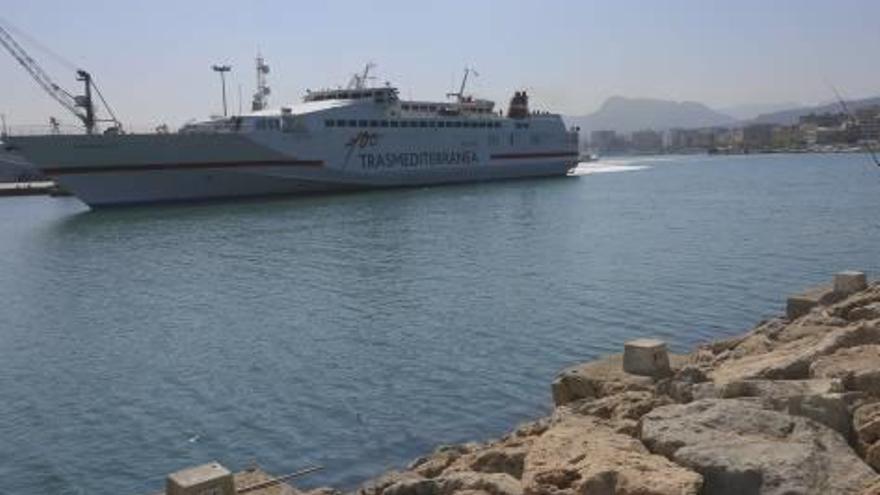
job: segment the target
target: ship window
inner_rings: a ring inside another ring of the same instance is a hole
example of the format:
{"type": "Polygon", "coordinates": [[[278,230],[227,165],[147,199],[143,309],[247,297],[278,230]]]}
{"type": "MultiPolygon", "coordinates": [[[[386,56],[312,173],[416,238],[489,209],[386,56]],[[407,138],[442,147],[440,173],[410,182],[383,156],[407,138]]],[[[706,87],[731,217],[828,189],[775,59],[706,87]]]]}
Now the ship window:
{"type": "Polygon", "coordinates": [[[410,106],[405,104],[401,106],[402,110],[408,111],[409,109],[410,111],[410,106]]]}
{"type": "Polygon", "coordinates": [[[336,122],[336,126],[339,127],[343,127],[347,124],[345,124],[345,120],[337,120],[336,122]]]}
{"type": "Polygon", "coordinates": [[[335,126],[335,122],[332,120],[325,120],[325,126],[328,127],[333,127],[335,126]]]}
{"type": "Polygon", "coordinates": [[[497,128],[501,128],[502,126],[501,122],[495,122],[494,125],[495,123],[494,127],[497,128]]]}
{"type": "Polygon", "coordinates": [[[454,127],[458,128],[462,127],[462,122],[460,121],[455,121],[454,123],[454,127]]]}
{"type": "Polygon", "coordinates": [[[372,120],[369,122],[369,126],[372,127],[377,127],[379,125],[377,120],[372,120]]]}
{"type": "Polygon", "coordinates": [[[389,126],[389,122],[386,120],[384,120],[380,122],[380,126],[383,127],[387,127],[389,126]]]}
{"type": "Polygon", "coordinates": [[[426,121],[420,121],[418,126],[424,128],[428,126],[428,122],[426,121]]]}
{"type": "Polygon", "coordinates": [[[367,127],[368,125],[368,121],[364,120],[360,120],[359,122],[358,120],[358,127],[367,127]]]}
{"type": "Polygon", "coordinates": [[[355,127],[357,126],[357,122],[354,120],[349,120],[348,123],[348,127],[355,127]]]}
{"type": "Polygon", "coordinates": [[[437,122],[435,121],[430,121],[429,124],[429,126],[433,128],[437,127],[437,122]]]}
{"type": "Polygon", "coordinates": [[[441,128],[446,126],[444,125],[447,124],[443,121],[438,121],[436,126],[441,128]]]}
{"type": "Polygon", "coordinates": [[[429,107],[429,111],[434,112],[436,111],[437,107],[432,105],[432,106],[429,107]]]}
{"type": "Polygon", "coordinates": [[[390,127],[397,127],[399,126],[399,122],[395,120],[391,120],[393,121],[390,121],[390,127]]]}

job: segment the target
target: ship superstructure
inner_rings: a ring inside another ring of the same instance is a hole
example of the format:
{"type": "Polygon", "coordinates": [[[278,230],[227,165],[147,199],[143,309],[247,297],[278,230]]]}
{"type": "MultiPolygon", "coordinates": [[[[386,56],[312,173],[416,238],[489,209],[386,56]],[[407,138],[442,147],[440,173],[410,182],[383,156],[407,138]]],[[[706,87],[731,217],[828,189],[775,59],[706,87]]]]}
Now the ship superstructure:
{"type": "MultiPolygon", "coordinates": [[[[530,111],[526,92],[517,90],[505,114],[496,110],[493,102],[464,95],[464,85],[451,101],[410,101],[400,99],[398,90],[391,86],[369,86],[369,66],[345,88],[308,91],[300,104],[265,109],[265,78],[251,113],[187,124],[176,133],[88,135],[8,136],[6,144],[90,206],[193,200],[384,187],[409,186],[528,177],[564,175],[576,165],[578,153],[577,131],[567,131],[558,114],[530,111]]],[[[257,73],[264,77],[269,67],[259,58],[257,73]]]]}

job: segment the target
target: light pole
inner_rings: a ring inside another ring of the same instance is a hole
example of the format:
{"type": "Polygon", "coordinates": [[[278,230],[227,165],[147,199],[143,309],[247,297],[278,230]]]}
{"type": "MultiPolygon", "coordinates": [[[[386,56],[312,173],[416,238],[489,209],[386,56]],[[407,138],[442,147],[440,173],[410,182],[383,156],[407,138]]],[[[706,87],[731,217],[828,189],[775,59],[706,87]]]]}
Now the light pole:
{"type": "Polygon", "coordinates": [[[227,102],[225,84],[225,74],[231,70],[231,66],[227,65],[213,65],[212,69],[220,74],[222,87],[223,107],[223,114],[225,118],[227,115],[227,102]]]}

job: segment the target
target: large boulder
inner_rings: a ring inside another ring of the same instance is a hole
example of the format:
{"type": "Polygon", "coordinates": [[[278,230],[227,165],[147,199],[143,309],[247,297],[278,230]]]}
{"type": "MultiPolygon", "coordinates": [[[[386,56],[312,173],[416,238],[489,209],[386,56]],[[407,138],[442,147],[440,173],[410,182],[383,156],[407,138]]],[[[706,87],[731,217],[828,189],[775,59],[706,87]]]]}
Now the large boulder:
{"type": "Polygon", "coordinates": [[[594,399],[581,399],[562,407],[575,414],[588,415],[602,419],[617,432],[635,436],[638,430],[638,420],[645,414],[657,407],[674,403],[668,396],[645,391],[629,391],[594,399]]]}
{"type": "Polygon", "coordinates": [[[501,473],[454,472],[435,478],[420,478],[405,479],[386,487],[382,493],[384,495],[450,495],[465,492],[471,493],[478,492],[490,495],[522,495],[522,487],[518,481],[509,475],[501,473]]]}
{"type": "Polygon", "coordinates": [[[867,463],[877,470],[880,470],[880,402],[875,402],[862,405],[855,409],[853,416],[853,429],[855,434],[856,446],[860,453],[865,459],[867,463]]]}
{"type": "Polygon", "coordinates": [[[414,482],[425,479],[416,473],[408,471],[398,472],[400,471],[390,471],[377,478],[369,481],[360,487],[355,494],[360,495],[382,495],[387,488],[393,485],[406,482],[414,482]]]}
{"type": "Polygon", "coordinates": [[[653,387],[654,379],[650,377],[630,374],[623,371],[623,358],[621,353],[570,368],[561,372],[552,383],[552,393],[554,402],[557,406],[581,399],[598,398],[628,390],[650,391],[653,387]]]}
{"type": "Polygon", "coordinates": [[[695,399],[720,398],[728,399],[735,398],[754,398],[759,399],[763,407],[809,418],[819,422],[833,429],[848,439],[850,435],[851,425],[850,407],[860,398],[860,394],[844,393],[842,381],[834,379],[811,379],[809,380],[739,380],[722,384],[706,383],[695,386],[692,394],[695,399]]]}
{"type": "Polygon", "coordinates": [[[874,471],[861,460],[838,433],[814,421],[763,408],[758,399],[705,399],[682,405],[674,405],[657,408],[642,418],[640,437],[651,451],[665,456],[703,475],[705,493],[730,495],[812,493],[856,493],[880,479],[874,471]]]}
{"type": "Polygon", "coordinates": [[[833,316],[842,318],[849,321],[853,321],[869,319],[874,319],[877,317],[872,317],[876,303],[880,303],[880,283],[874,282],[868,289],[854,295],[828,308],[828,314],[833,316]],[[860,309],[862,308],[871,308],[869,309],[860,309]]]}
{"type": "Polygon", "coordinates": [[[818,358],[810,367],[811,375],[822,378],[834,378],[842,380],[844,386],[847,390],[860,391],[873,396],[880,396],[880,345],[866,345],[856,347],[839,349],[832,354],[818,358]]]}
{"type": "Polygon", "coordinates": [[[526,440],[518,444],[497,445],[470,453],[460,457],[443,471],[443,475],[456,472],[505,473],[517,479],[522,477],[524,461],[530,441],[526,440]]]}
{"type": "Polygon", "coordinates": [[[409,470],[423,477],[432,478],[438,475],[461,457],[474,451],[478,447],[474,444],[462,444],[458,445],[444,445],[439,447],[430,455],[425,457],[421,457],[412,462],[408,467],[409,470]]]}
{"type": "Polygon", "coordinates": [[[859,322],[845,327],[831,326],[810,326],[792,325],[778,334],[781,342],[773,346],[770,351],[754,354],[749,354],[739,358],[727,359],[721,362],[708,374],[715,382],[722,383],[738,380],[762,378],[780,380],[805,379],[810,377],[810,365],[819,357],[831,354],[839,349],[870,344],[880,344],[880,326],[867,322],[859,322]],[[792,332],[799,337],[790,340],[792,332]]]}
{"type": "MultiPolygon", "coordinates": [[[[617,354],[569,368],[561,372],[552,383],[552,391],[554,402],[557,406],[582,399],[599,398],[627,391],[652,391],[657,380],[655,377],[632,374],[624,371],[622,354],[617,354]]],[[[677,370],[686,364],[687,359],[684,355],[668,355],[670,363],[671,370],[677,370]]]]}
{"type": "Polygon", "coordinates": [[[533,495],[567,493],[588,495],[623,494],[660,495],[683,495],[700,493],[702,482],[701,476],[690,470],[674,464],[664,457],[651,454],[638,439],[615,432],[597,418],[572,414],[561,419],[535,441],[526,455],[522,481],[525,495],[533,495]]]}

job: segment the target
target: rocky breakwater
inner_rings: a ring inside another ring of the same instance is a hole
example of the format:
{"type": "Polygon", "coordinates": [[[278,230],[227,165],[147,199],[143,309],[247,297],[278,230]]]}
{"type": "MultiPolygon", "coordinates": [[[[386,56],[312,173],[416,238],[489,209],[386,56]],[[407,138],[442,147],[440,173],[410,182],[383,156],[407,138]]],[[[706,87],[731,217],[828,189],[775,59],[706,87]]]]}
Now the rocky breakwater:
{"type": "Polygon", "coordinates": [[[642,339],[628,343],[624,352],[565,370],[551,384],[556,408],[551,416],[523,425],[502,438],[485,443],[442,447],[401,471],[390,472],[361,486],[355,495],[449,495],[738,494],[880,494],[880,326],[880,284],[867,285],[863,274],[848,272],[835,277],[835,285],[793,297],[788,316],[765,321],[741,337],[704,344],[687,355],[668,355],[662,342],[642,339]]]}

